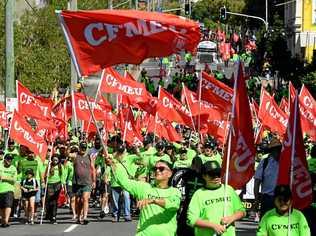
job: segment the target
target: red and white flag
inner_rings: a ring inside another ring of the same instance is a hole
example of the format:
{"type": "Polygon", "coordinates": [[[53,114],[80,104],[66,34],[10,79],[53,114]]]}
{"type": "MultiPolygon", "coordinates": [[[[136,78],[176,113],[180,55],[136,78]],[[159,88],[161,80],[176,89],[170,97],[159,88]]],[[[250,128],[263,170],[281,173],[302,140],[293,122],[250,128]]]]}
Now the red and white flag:
{"type": "Polygon", "coordinates": [[[51,109],[52,107],[48,104],[47,103],[37,99],[28,89],[21,84],[21,82],[17,81],[17,87],[18,109],[19,113],[24,114],[30,117],[38,119],[42,119],[46,120],[51,118],[51,109]]]}
{"type": "Polygon", "coordinates": [[[290,185],[292,191],[293,201],[293,208],[303,209],[309,206],[312,202],[312,183],[311,178],[308,171],[303,138],[300,121],[300,117],[298,97],[296,95],[292,104],[291,102],[290,115],[287,130],[285,135],[282,149],[279,162],[278,184],[286,185],[290,185]],[[294,171],[291,173],[291,169],[294,171]]]}
{"type": "MultiPolygon", "coordinates": [[[[231,137],[231,149],[229,154],[228,151],[228,145],[226,144],[225,148],[225,152],[222,166],[226,168],[227,157],[230,156],[230,160],[229,171],[224,168],[222,170],[223,175],[228,175],[228,183],[236,189],[240,189],[244,187],[249,180],[253,177],[254,173],[254,169],[256,149],[255,150],[254,141],[253,130],[252,125],[251,114],[245,81],[243,74],[243,70],[240,63],[238,70],[238,75],[235,81],[235,104],[233,104],[232,115],[233,113],[231,125],[232,125],[230,133],[231,137]]],[[[228,141],[230,140],[228,137],[228,141]]]]}
{"type": "Polygon", "coordinates": [[[147,98],[147,92],[144,84],[131,79],[125,78],[118,73],[117,71],[112,68],[105,68],[102,74],[100,89],[100,93],[112,93],[124,95],[133,97],[137,97],[139,100],[140,98],[139,102],[146,102],[147,98]]]}
{"type": "Polygon", "coordinates": [[[288,100],[287,102],[286,98],[283,97],[281,100],[279,107],[280,107],[280,108],[285,114],[289,114],[288,100]]]}
{"type": "Polygon", "coordinates": [[[217,80],[212,76],[204,72],[202,72],[202,82],[200,86],[201,86],[201,96],[202,100],[208,101],[210,103],[216,106],[220,109],[224,111],[229,112],[231,111],[232,102],[233,94],[233,90],[228,86],[221,82],[217,80]]]}
{"type": "Polygon", "coordinates": [[[9,132],[9,137],[14,140],[18,143],[22,145],[26,146],[37,155],[39,155],[43,161],[44,159],[45,161],[47,150],[47,145],[44,139],[39,136],[34,132],[32,128],[22,116],[16,112],[14,112],[11,122],[11,124],[9,132]]]}
{"type": "Polygon", "coordinates": [[[107,111],[111,110],[111,107],[108,107],[107,104],[103,103],[101,99],[99,103],[92,99],[94,98],[88,97],[89,104],[88,103],[85,98],[85,95],[80,93],[74,93],[74,103],[77,116],[78,120],[84,120],[88,121],[91,120],[91,113],[89,109],[89,105],[90,106],[91,110],[93,113],[96,120],[103,120],[105,115],[105,111],[107,111]]]}
{"type": "Polygon", "coordinates": [[[299,97],[299,103],[300,107],[302,131],[308,135],[312,141],[316,141],[316,104],[315,100],[309,92],[307,88],[303,84],[299,97]]]}
{"type": "Polygon", "coordinates": [[[268,129],[272,132],[279,134],[281,136],[283,136],[285,132],[287,125],[288,121],[288,117],[279,107],[272,96],[264,89],[262,89],[260,106],[258,115],[259,119],[264,127],[268,129]]]}
{"type": "Polygon", "coordinates": [[[199,26],[196,22],[174,15],[162,13],[130,10],[95,10],[91,11],[63,11],[57,12],[59,20],[79,76],[89,75],[99,71],[109,66],[120,64],[140,64],[145,58],[158,57],[164,57],[183,50],[194,51],[200,40],[200,31],[199,26]]]}

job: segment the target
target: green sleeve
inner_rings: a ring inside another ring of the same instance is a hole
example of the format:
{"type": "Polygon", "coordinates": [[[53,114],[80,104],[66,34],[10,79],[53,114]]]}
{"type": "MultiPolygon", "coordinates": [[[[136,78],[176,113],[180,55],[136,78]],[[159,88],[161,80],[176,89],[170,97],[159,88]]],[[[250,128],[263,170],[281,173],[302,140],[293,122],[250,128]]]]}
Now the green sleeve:
{"type": "Polygon", "coordinates": [[[65,169],[65,167],[63,165],[61,169],[62,171],[61,180],[61,184],[66,184],[67,174],[66,176],[67,173],[67,171],[65,169]],[[64,175],[65,171],[66,173],[66,174],[65,173],[64,175]]]}
{"type": "Polygon", "coordinates": [[[193,195],[188,208],[187,219],[187,224],[191,226],[192,227],[194,226],[196,222],[200,217],[200,205],[199,194],[199,190],[193,194],[193,195]]]}
{"type": "Polygon", "coordinates": [[[119,163],[117,163],[115,167],[111,169],[114,177],[118,184],[132,195],[134,196],[138,199],[143,199],[146,194],[151,187],[150,184],[144,182],[132,180],[128,178],[128,173],[127,175],[126,171],[123,166],[119,163]]]}
{"type": "Polygon", "coordinates": [[[166,198],[165,199],[165,209],[173,211],[177,211],[179,208],[181,200],[181,194],[179,190],[177,189],[175,189],[175,194],[172,195],[166,198]]]}
{"type": "Polygon", "coordinates": [[[260,222],[259,221],[259,225],[257,231],[256,236],[268,236],[266,221],[267,217],[266,216],[268,215],[264,215],[260,222]]]}
{"type": "Polygon", "coordinates": [[[311,234],[309,226],[304,215],[300,212],[299,212],[301,216],[300,219],[299,226],[300,226],[299,230],[300,234],[298,235],[310,236],[311,234]]]}
{"type": "Polygon", "coordinates": [[[242,211],[245,212],[245,209],[240,199],[240,197],[239,197],[231,186],[228,186],[230,190],[231,194],[229,195],[231,195],[231,199],[233,206],[233,211],[234,213],[238,211],[242,211]]]}

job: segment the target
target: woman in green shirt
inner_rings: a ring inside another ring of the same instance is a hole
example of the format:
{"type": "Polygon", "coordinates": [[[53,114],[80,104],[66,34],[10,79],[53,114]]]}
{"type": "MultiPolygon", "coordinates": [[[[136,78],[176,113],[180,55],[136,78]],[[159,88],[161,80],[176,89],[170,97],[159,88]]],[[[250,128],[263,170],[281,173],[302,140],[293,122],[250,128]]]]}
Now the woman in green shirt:
{"type": "Polygon", "coordinates": [[[155,185],[151,185],[148,183],[132,180],[128,178],[128,175],[124,167],[119,163],[107,158],[107,163],[111,165],[111,171],[118,184],[132,195],[138,200],[137,205],[141,210],[136,235],[141,236],[149,235],[152,236],[174,236],[176,233],[177,224],[176,217],[180,205],[181,195],[179,190],[169,186],[169,180],[172,175],[172,165],[164,160],[160,160],[156,162],[153,169],[155,178],[155,185]]]}
{"type": "Polygon", "coordinates": [[[65,184],[64,176],[63,171],[64,173],[64,169],[61,163],[57,154],[53,154],[50,165],[47,166],[45,173],[45,181],[47,178],[47,185],[46,204],[45,202],[46,208],[46,217],[51,223],[56,224],[57,224],[56,218],[57,212],[57,202],[59,195],[60,192],[62,188],[62,184],[65,184]]]}

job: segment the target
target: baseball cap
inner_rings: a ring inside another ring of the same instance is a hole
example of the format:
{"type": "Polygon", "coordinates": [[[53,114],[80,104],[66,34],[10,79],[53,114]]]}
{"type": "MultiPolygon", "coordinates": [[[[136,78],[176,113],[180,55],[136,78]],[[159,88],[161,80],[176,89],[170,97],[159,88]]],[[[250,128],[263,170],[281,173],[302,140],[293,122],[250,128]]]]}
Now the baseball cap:
{"type": "Polygon", "coordinates": [[[286,202],[291,199],[292,195],[290,188],[288,185],[277,185],[275,188],[274,193],[274,197],[277,198],[277,197],[282,199],[282,200],[286,202]]]}
{"type": "Polygon", "coordinates": [[[80,142],[79,147],[81,149],[87,149],[87,143],[85,141],[81,141],[83,142],[80,142]]]}
{"type": "Polygon", "coordinates": [[[202,167],[201,171],[203,175],[208,175],[214,177],[220,177],[221,175],[221,168],[218,162],[216,161],[209,161],[205,162],[202,166],[202,167]]]}
{"type": "Polygon", "coordinates": [[[12,154],[5,154],[4,159],[7,160],[13,160],[14,158],[12,154]]]}
{"type": "Polygon", "coordinates": [[[156,145],[156,149],[161,150],[165,147],[165,144],[162,142],[158,142],[156,145]]]}

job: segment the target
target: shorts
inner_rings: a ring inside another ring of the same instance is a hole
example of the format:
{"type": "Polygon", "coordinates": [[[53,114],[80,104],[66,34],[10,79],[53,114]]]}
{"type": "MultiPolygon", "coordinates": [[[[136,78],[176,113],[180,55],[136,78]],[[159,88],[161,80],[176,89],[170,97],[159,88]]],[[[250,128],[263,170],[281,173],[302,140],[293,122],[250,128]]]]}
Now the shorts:
{"type": "Polygon", "coordinates": [[[66,188],[68,197],[71,198],[75,195],[73,191],[73,186],[68,184],[67,183],[66,188]]]}
{"type": "Polygon", "coordinates": [[[24,193],[24,191],[22,194],[22,198],[26,200],[29,200],[30,197],[36,196],[37,192],[28,192],[24,193]]]}
{"type": "Polygon", "coordinates": [[[80,185],[74,184],[72,187],[73,192],[76,196],[80,196],[79,197],[83,195],[84,192],[91,192],[92,188],[92,186],[90,185],[80,185]]]}
{"type": "Polygon", "coordinates": [[[10,191],[11,192],[0,193],[0,209],[8,208],[12,208],[14,199],[14,192],[10,191]]]}
{"type": "Polygon", "coordinates": [[[105,193],[109,194],[110,190],[110,187],[108,183],[107,185],[104,181],[100,181],[100,185],[98,189],[99,189],[99,193],[101,194],[105,194],[105,193]]]}

